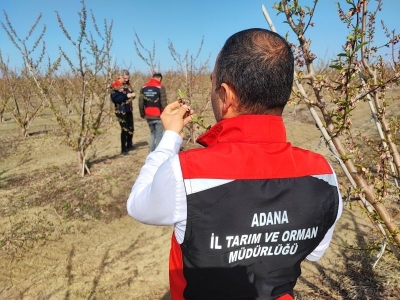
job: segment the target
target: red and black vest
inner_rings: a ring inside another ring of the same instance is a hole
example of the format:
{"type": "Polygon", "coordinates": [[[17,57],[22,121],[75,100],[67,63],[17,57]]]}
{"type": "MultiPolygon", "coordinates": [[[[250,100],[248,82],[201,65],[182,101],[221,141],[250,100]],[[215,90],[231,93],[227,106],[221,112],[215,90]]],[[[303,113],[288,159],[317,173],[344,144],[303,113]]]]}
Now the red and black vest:
{"type": "Polygon", "coordinates": [[[281,116],[249,115],[224,120],[218,123],[197,140],[207,148],[179,152],[179,156],[187,195],[187,220],[184,240],[180,245],[173,234],[170,258],[170,282],[172,299],[276,299],[283,295],[293,295],[293,288],[301,272],[300,264],[318,245],[334,223],[338,214],[339,198],[337,186],[331,184],[337,180],[325,180],[334,175],[329,164],[321,155],[292,146],[286,140],[285,128],[281,116]]]}
{"type": "Polygon", "coordinates": [[[144,100],[144,106],[145,116],[152,117],[158,117],[160,116],[162,112],[161,95],[161,87],[162,87],[161,83],[157,80],[153,78],[151,78],[148,83],[142,86],[141,91],[142,96],[144,100]]]}

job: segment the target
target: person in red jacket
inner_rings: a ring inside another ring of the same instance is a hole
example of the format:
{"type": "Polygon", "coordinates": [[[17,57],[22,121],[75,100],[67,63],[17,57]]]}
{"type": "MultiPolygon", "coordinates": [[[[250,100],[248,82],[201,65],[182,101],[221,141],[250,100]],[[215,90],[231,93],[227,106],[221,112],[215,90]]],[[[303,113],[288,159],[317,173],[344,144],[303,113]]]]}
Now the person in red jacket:
{"type": "Polygon", "coordinates": [[[292,146],[286,139],[286,132],[282,117],[282,112],[290,96],[293,82],[294,60],[290,45],[280,35],[266,29],[254,28],[238,32],[227,39],[218,56],[211,77],[211,99],[213,111],[217,123],[196,141],[204,147],[179,152],[182,141],[182,129],[191,119],[191,115],[186,117],[189,107],[176,101],[167,106],[161,116],[165,132],[157,149],[149,154],[133,187],[127,202],[128,215],[143,223],[157,225],[173,225],[169,266],[171,296],[173,300],[206,299],[246,300],[251,299],[276,300],[293,299],[293,289],[301,272],[301,262],[306,259],[313,261],[320,259],[328,247],[332,238],[334,227],[342,212],[342,202],[336,176],[333,169],[326,159],[319,154],[292,146]]]}
{"type": "Polygon", "coordinates": [[[163,127],[161,121],[160,116],[163,110],[167,104],[167,98],[166,91],[165,87],[161,84],[163,78],[161,73],[154,73],[151,79],[145,84],[141,87],[139,99],[139,112],[142,118],[146,119],[150,130],[149,149],[150,152],[155,150],[159,143],[162,137],[163,133],[163,127]]]}
{"type": "Polygon", "coordinates": [[[115,106],[115,114],[120,125],[121,129],[121,133],[120,137],[121,143],[121,154],[126,155],[128,151],[134,149],[133,143],[134,123],[132,105],[132,101],[136,96],[131,86],[129,79],[129,74],[130,75],[128,70],[122,70],[120,75],[110,86],[112,91],[111,95],[111,99],[115,106]]]}

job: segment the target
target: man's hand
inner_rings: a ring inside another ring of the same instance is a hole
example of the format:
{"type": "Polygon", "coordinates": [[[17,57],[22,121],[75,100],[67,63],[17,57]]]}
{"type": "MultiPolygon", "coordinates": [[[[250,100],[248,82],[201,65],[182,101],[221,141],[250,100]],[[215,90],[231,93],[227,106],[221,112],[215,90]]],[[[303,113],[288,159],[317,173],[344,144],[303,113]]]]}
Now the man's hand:
{"type": "Polygon", "coordinates": [[[176,101],[166,106],[161,115],[161,120],[165,131],[166,130],[170,130],[175,132],[179,134],[183,137],[183,127],[187,125],[191,121],[193,112],[188,105],[183,105],[178,101],[176,101]]]}
{"type": "Polygon", "coordinates": [[[137,95],[136,94],[132,92],[133,93],[128,93],[127,96],[129,98],[133,98],[137,95]]]}

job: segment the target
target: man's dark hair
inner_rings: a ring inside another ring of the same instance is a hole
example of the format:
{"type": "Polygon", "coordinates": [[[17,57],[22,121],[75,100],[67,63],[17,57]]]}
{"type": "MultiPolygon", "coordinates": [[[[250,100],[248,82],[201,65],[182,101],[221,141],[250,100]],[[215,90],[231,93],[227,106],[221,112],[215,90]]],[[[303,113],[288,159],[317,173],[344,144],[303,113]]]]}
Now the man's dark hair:
{"type": "Polygon", "coordinates": [[[281,114],[290,96],[293,82],[294,62],[293,53],[289,44],[279,35],[269,30],[257,28],[254,28],[238,32],[227,39],[218,56],[215,69],[216,74],[217,92],[223,82],[234,89],[239,100],[239,107],[244,114],[281,114]]]}
{"type": "Polygon", "coordinates": [[[154,78],[158,78],[162,79],[163,77],[161,73],[154,73],[152,77],[154,78]]]}

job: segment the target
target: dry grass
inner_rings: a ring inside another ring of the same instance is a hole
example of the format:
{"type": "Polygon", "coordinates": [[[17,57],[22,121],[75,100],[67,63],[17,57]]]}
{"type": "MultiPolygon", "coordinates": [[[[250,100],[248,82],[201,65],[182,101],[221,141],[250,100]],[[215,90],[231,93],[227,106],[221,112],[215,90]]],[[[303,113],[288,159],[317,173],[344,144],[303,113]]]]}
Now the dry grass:
{"type": "MultiPolygon", "coordinates": [[[[25,173],[19,173],[0,178],[1,201],[0,212],[0,218],[6,221],[2,225],[0,241],[0,249],[11,257],[21,257],[22,253],[38,242],[43,243],[47,240],[54,240],[62,238],[62,235],[77,231],[68,223],[79,221],[79,233],[87,230],[85,223],[89,220],[97,220],[107,223],[126,215],[126,205],[125,200],[131,187],[131,182],[118,179],[121,173],[132,178],[135,170],[124,164],[112,162],[119,155],[102,157],[92,161],[93,171],[93,176],[87,176],[83,178],[78,174],[76,164],[72,162],[67,163],[63,165],[43,166],[25,173]]],[[[10,155],[15,149],[17,144],[27,142],[19,137],[14,137],[12,144],[8,138],[0,137],[1,152],[10,155]]],[[[32,138],[38,140],[48,137],[38,135],[32,138]]]]}

